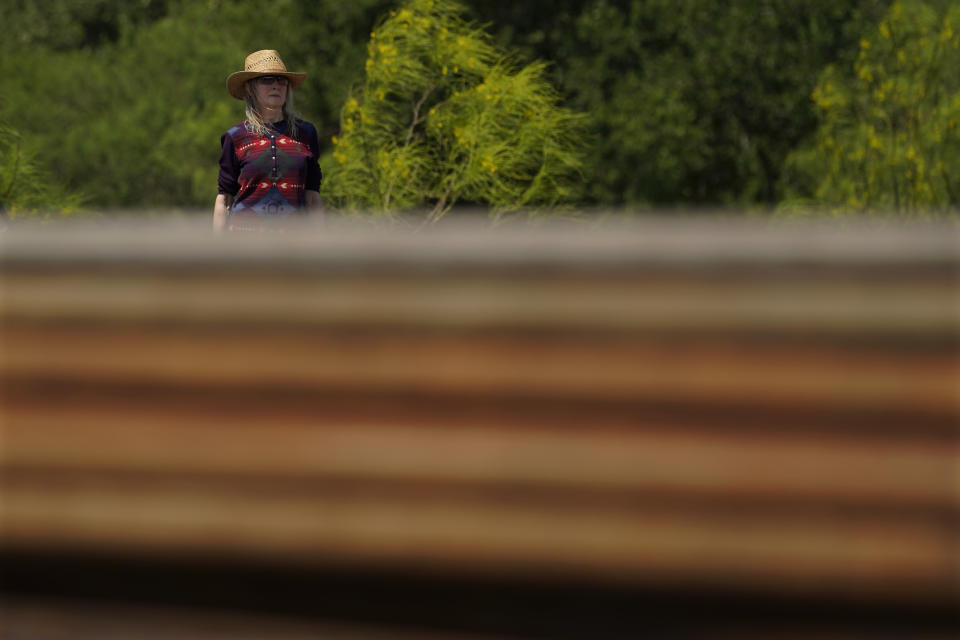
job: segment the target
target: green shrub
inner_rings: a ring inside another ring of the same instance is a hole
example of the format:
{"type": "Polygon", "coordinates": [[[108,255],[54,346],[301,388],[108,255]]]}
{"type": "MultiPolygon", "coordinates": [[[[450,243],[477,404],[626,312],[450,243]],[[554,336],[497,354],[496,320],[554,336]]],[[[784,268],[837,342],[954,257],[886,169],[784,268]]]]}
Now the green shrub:
{"type": "Polygon", "coordinates": [[[559,97],[545,77],[545,65],[537,62],[519,69],[507,54],[495,47],[485,30],[461,18],[464,8],[452,0],[412,0],[390,14],[370,33],[364,83],[354,91],[341,112],[341,134],[333,139],[335,149],[325,168],[327,179],[325,194],[333,205],[382,213],[428,206],[430,220],[438,220],[457,202],[484,203],[498,212],[542,205],[551,206],[577,199],[585,117],[559,106],[559,97]]]}
{"type": "Polygon", "coordinates": [[[812,145],[791,155],[789,165],[794,201],[803,199],[810,204],[829,207],[836,211],[884,212],[906,215],[954,212],[960,204],[960,33],[960,6],[955,5],[940,10],[921,0],[905,0],[894,4],[875,32],[863,37],[852,74],[831,65],[824,71],[813,95],[822,121],[812,145]]]}

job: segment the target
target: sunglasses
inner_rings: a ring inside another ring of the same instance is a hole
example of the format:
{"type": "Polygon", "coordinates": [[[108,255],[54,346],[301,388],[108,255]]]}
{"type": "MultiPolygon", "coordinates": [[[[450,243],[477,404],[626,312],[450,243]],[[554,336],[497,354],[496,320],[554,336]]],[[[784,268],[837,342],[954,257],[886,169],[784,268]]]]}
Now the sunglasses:
{"type": "Polygon", "coordinates": [[[267,86],[271,85],[277,81],[281,86],[288,86],[288,79],[284,76],[261,76],[256,78],[256,82],[262,86],[267,86]]]}

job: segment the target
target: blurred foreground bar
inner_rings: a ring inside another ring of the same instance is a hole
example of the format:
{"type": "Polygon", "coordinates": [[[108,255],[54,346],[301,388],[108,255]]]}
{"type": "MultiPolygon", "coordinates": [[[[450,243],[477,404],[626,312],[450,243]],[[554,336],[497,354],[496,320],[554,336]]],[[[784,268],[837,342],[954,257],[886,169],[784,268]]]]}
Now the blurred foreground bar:
{"type": "Polygon", "coordinates": [[[485,229],[461,224],[421,231],[306,228],[294,234],[213,238],[199,224],[13,227],[2,238],[2,549],[8,597],[83,597],[86,588],[106,599],[175,603],[194,586],[207,595],[182,602],[440,629],[542,637],[628,637],[655,621],[662,636],[715,637],[717,629],[794,629],[803,614],[815,633],[835,633],[875,619],[938,635],[960,599],[958,527],[960,375],[957,230],[949,226],[821,226],[691,220],[485,229]],[[257,598],[230,588],[254,576],[265,586],[257,598]],[[319,584],[338,585],[339,599],[305,594],[319,584]],[[709,614],[678,613],[686,599],[709,614]],[[607,616],[607,627],[588,632],[589,619],[607,616]],[[516,618],[491,609],[517,606],[516,618]],[[376,584],[383,598],[365,597],[376,584]]]}

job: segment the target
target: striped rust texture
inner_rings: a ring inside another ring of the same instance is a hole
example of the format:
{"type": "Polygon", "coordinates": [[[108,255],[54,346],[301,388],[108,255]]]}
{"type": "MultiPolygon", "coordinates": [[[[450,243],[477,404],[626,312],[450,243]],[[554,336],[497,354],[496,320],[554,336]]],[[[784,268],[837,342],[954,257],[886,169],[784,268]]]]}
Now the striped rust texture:
{"type": "Polygon", "coordinates": [[[941,228],[832,228],[650,223],[596,230],[544,227],[488,231],[455,227],[417,233],[328,229],[274,237],[209,239],[191,228],[12,229],[2,241],[2,545],[8,550],[89,549],[366,567],[434,567],[467,575],[554,576],[605,583],[629,581],[813,593],[881,602],[957,601],[960,373],[957,234],[941,228]]]}

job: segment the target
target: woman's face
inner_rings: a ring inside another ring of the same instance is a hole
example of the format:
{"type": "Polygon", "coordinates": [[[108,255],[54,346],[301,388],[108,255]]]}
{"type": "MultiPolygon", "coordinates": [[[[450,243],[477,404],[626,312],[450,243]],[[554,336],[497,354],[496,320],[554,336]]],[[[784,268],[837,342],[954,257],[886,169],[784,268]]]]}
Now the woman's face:
{"type": "Polygon", "coordinates": [[[254,85],[256,97],[259,104],[263,107],[270,109],[281,109],[286,100],[288,85],[288,81],[286,77],[282,76],[262,76],[250,80],[254,85]]]}

